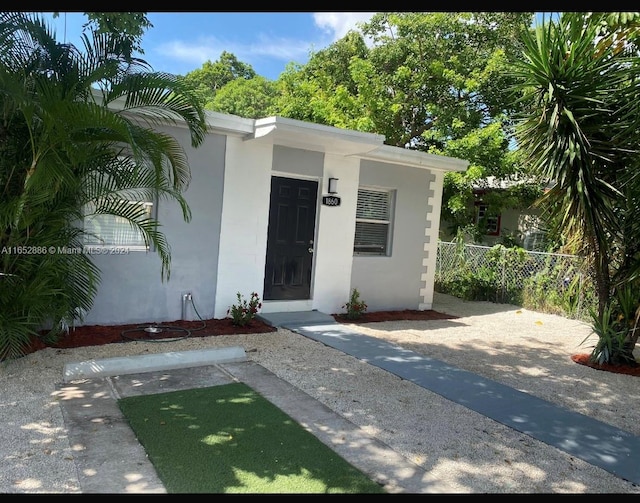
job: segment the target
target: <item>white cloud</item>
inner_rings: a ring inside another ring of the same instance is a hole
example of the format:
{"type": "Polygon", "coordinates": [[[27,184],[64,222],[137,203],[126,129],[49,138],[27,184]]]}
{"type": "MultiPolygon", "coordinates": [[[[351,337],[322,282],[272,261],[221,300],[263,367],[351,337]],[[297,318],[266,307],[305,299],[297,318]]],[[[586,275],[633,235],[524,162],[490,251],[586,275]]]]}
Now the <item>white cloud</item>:
{"type": "Polygon", "coordinates": [[[313,14],[316,25],[330,35],[333,42],[343,37],[348,31],[353,29],[358,30],[357,23],[368,21],[375,13],[373,12],[322,12],[313,14]]]}
{"type": "Polygon", "coordinates": [[[307,60],[311,52],[325,47],[343,37],[351,29],[357,29],[356,23],[368,21],[375,13],[355,12],[342,12],[328,13],[312,13],[314,24],[321,33],[309,34],[312,39],[300,39],[258,32],[239,40],[231,37],[202,36],[190,41],[165,39],[164,43],[155,46],[152,50],[175,73],[185,73],[201,66],[208,60],[213,62],[218,60],[223,50],[236,56],[239,60],[255,67],[259,64],[272,66],[292,61],[303,63],[307,60]]]}
{"type": "Polygon", "coordinates": [[[261,34],[258,40],[248,43],[241,43],[221,40],[215,37],[201,38],[192,43],[177,40],[160,45],[155,50],[166,57],[200,66],[208,60],[215,61],[219,58],[221,53],[225,51],[234,54],[240,61],[249,62],[254,61],[256,57],[268,57],[285,61],[305,59],[308,55],[308,47],[297,40],[267,37],[261,34]]]}
{"type": "Polygon", "coordinates": [[[155,52],[161,54],[165,57],[197,64],[200,65],[209,59],[214,61],[218,58],[221,51],[217,49],[215,43],[208,43],[200,42],[193,44],[177,40],[162,44],[153,49],[155,52]]]}
{"type": "Polygon", "coordinates": [[[247,50],[252,54],[256,55],[272,57],[287,61],[304,59],[308,56],[309,48],[306,43],[296,39],[284,38],[280,37],[276,38],[260,34],[258,41],[247,46],[247,50]]]}

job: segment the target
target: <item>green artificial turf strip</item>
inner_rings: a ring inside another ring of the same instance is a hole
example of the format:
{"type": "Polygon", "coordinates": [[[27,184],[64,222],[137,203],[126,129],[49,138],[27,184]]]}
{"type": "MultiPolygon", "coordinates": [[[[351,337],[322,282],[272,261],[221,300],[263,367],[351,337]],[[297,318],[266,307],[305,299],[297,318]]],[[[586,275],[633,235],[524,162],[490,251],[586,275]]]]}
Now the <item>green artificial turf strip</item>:
{"type": "Polygon", "coordinates": [[[168,493],[385,493],[384,489],[350,464],[264,397],[243,383],[233,383],[223,385],[157,394],[129,397],[118,400],[119,406],[154,466],[168,493]]]}

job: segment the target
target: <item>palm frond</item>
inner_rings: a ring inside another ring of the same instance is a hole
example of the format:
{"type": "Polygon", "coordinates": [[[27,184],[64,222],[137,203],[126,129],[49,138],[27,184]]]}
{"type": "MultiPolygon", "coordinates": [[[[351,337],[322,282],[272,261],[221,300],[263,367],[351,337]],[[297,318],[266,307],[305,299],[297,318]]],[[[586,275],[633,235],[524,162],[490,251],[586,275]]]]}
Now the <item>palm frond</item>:
{"type": "Polygon", "coordinates": [[[201,144],[206,130],[204,112],[189,89],[171,75],[151,72],[146,61],[130,57],[130,43],[117,35],[98,33],[83,36],[84,51],[70,44],[59,44],[48,26],[35,13],[0,13],[0,101],[2,114],[0,152],[0,246],[31,246],[38,250],[56,251],[25,256],[3,254],[0,258],[0,305],[9,306],[0,313],[0,359],[16,357],[38,330],[47,325],[53,338],[82,312],[91,309],[100,279],[100,271],[89,254],[64,252],[68,250],[82,250],[86,234],[83,223],[87,209],[123,218],[139,231],[148,245],[152,244],[161,261],[161,277],[169,279],[171,249],[161,230],[161,225],[140,206],[130,201],[167,199],[178,203],[186,222],[192,216],[183,192],[190,182],[190,171],[185,152],[177,140],[153,126],[180,123],[187,125],[193,146],[201,144]]]}

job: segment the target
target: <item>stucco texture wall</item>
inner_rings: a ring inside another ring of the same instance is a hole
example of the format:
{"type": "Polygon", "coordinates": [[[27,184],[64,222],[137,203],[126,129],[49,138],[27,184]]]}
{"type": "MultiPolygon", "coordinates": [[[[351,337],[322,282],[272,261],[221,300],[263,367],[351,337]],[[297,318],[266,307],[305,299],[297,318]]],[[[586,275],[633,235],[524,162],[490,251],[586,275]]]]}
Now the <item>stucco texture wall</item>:
{"type": "Polygon", "coordinates": [[[424,263],[432,247],[434,255],[437,241],[428,239],[427,232],[435,223],[431,221],[434,175],[429,170],[369,161],[362,161],[358,186],[390,189],[395,190],[395,204],[393,210],[391,250],[389,256],[354,256],[351,277],[351,286],[359,290],[370,311],[384,310],[419,309],[424,303],[424,279],[425,267],[424,263]]]}
{"type": "MultiPolygon", "coordinates": [[[[95,263],[102,269],[101,281],[93,307],[85,317],[84,324],[114,324],[173,321],[182,318],[182,293],[190,291],[197,310],[203,318],[212,317],[217,280],[216,270],[222,201],[225,147],[225,136],[212,134],[207,135],[203,144],[196,149],[191,148],[187,129],[167,126],[163,130],[177,138],[185,148],[191,169],[192,179],[185,195],[192,212],[192,221],[185,223],[179,206],[175,201],[163,200],[157,201],[157,215],[171,249],[172,256],[170,281],[161,282],[161,263],[156,251],[142,252],[132,251],[125,255],[94,255],[95,263]]],[[[199,319],[190,305],[185,319],[199,319]]]]}

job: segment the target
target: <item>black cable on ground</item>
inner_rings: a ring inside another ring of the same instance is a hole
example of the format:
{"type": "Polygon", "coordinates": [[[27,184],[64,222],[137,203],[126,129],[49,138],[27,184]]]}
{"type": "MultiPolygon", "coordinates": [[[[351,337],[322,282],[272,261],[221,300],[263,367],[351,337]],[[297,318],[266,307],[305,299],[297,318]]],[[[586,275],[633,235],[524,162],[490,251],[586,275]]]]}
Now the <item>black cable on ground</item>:
{"type": "Polygon", "coordinates": [[[140,325],[135,328],[123,330],[121,333],[122,338],[132,341],[145,342],[173,342],[187,338],[191,335],[192,332],[203,330],[206,326],[206,321],[203,320],[198,311],[194,303],[193,298],[191,298],[192,306],[198,317],[202,322],[202,326],[194,329],[187,329],[187,328],[161,324],[155,325],[140,325]],[[154,334],[160,334],[165,333],[168,331],[173,331],[184,332],[185,335],[178,337],[167,337],[153,338],[154,334]],[[143,337],[132,337],[125,335],[134,332],[143,332],[143,337]]]}

